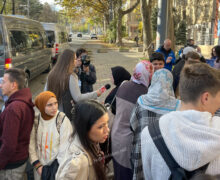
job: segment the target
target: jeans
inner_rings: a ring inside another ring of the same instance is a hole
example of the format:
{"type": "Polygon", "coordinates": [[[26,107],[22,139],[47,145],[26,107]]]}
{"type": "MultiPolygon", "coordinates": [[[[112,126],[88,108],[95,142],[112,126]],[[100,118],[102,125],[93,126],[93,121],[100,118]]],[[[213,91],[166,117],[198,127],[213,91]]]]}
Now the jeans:
{"type": "Polygon", "coordinates": [[[33,170],[34,170],[33,166],[31,165],[29,160],[28,160],[26,169],[27,179],[28,180],[34,180],[34,174],[33,170]]]}
{"type": "Polygon", "coordinates": [[[24,176],[27,163],[25,163],[19,167],[14,169],[0,170],[0,180],[24,180],[24,176]]]}

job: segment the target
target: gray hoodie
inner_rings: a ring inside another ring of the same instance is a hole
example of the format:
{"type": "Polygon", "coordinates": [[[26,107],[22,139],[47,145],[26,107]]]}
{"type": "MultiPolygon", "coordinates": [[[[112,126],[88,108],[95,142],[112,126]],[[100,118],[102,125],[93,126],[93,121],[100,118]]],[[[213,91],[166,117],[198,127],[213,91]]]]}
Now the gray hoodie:
{"type": "MultiPolygon", "coordinates": [[[[210,163],[206,172],[207,173],[213,175],[220,173],[220,117],[213,116],[208,112],[201,112],[193,110],[188,110],[186,111],[177,111],[169,113],[161,117],[159,124],[161,133],[168,148],[174,158],[179,165],[188,171],[192,171],[201,167],[208,163],[210,163]]],[[[142,131],[141,140],[141,144],[142,160],[144,172],[145,179],[150,180],[155,180],[168,179],[170,175],[170,171],[168,167],[154,144],[149,134],[148,127],[144,127],[146,128],[142,131]]]]}

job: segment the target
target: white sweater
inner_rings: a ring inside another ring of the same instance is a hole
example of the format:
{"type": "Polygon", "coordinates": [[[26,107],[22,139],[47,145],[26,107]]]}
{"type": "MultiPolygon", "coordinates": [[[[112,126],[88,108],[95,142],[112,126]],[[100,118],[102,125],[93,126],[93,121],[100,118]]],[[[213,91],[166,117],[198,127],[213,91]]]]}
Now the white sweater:
{"type": "MultiPolygon", "coordinates": [[[[72,126],[68,118],[66,116],[64,119],[60,129],[60,133],[58,133],[56,125],[56,115],[53,119],[49,120],[45,120],[40,117],[40,119],[37,131],[37,138],[36,135],[36,128],[34,123],[34,125],[31,134],[31,138],[29,147],[29,151],[31,163],[35,162],[36,160],[40,161],[42,165],[46,165],[50,164],[57,158],[58,162],[60,162],[62,158],[63,153],[66,149],[69,143],[69,139],[73,131],[72,126]]],[[[35,121],[37,120],[36,118],[35,121]]]]}
{"type": "MultiPolygon", "coordinates": [[[[192,171],[201,167],[210,162],[206,173],[213,175],[220,174],[220,117],[213,117],[210,113],[206,112],[202,112],[191,110],[187,111],[177,111],[169,113],[161,117],[159,123],[161,133],[168,148],[174,158],[179,165],[188,171],[192,171]]],[[[142,148],[141,146],[143,168],[144,174],[146,180],[155,180],[168,179],[170,175],[170,171],[168,167],[154,144],[148,130],[146,126],[142,132],[141,139],[142,148]]]]}

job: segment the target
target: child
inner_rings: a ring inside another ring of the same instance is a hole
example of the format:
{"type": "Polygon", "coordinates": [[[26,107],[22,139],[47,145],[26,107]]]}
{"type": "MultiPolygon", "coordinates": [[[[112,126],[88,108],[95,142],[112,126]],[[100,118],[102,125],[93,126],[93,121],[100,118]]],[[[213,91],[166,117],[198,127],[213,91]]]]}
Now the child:
{"type": "Polygon", "coordinates": [[[34,125],[31,134],[31,138],[29,148],[30,160],[35,168],[34,175],[36,180],[41,179],[42,170],[44,165],[51,165],[57,158],[59,165],[61,161],[62,150],[64,151],[68,142],[69,138],[72,133],[72,126],[69,120],[64,113],[58,111],[58,103],[55,94],[49,91],[46,91],[41,93],[37,96],[35,100],[35,104],[38,109],[40,113],[35,119],[34,125]]]}
{"type": "Polygon", "coordinates": [[[150,57],[150,61],[152,64],[154,68],[154,72],[160,69],[164,68],[165,62],[165,60],[163,54],[159,52],[153,52],[151,56],[150,57]]]}

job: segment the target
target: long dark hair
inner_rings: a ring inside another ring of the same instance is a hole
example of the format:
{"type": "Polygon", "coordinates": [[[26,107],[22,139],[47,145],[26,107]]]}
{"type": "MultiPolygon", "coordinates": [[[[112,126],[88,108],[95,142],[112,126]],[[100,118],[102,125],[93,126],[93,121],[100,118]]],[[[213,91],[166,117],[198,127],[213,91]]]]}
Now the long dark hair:
{"type": "Polygon", "coordinates": [[[47,89],[48,91],[52,91],[56,96],[59,102],[61,99],[62,95],[69,87],[69,77],[71,73],[70,71],[70,67],[74,62],[75,57],[75,53],[73,50],[67,49],[62,52],[62,53],[59,57],[57,62],[51,71],[48,76],[47,85],[47,89]]]}
{"type": "Polygon", "coordinates": [[[74,110],[73,120],[72,120],[74,128],[75,129],[73,135],[74,136],[77,134],[82,145],[84,149],[88,152],[91,157],[93,162],[93,166],[96,174],[96,179],[101,180],[105,180],[106,178],[104,167],[104,165],[102,162],[98,160],[98,153],[96,149],[94,147],[94,143],[92,143],[88,136],[88,133],[97,120],[103,116],[107,112],[106,108],[99,103],[93,100],[89,100],[87,101],[82,101],[76,104],[74,110]]]}
{"type": "Polygon", "coordinates": [[[219,63],[220,61],[220,45],[218,45],[214,47],[216,54],[217,58],[216,62],[219,63]]]}

